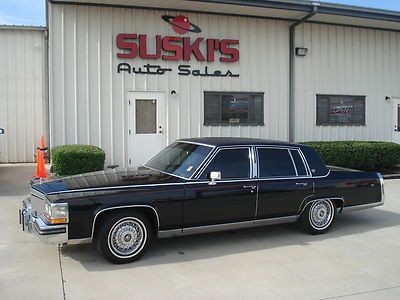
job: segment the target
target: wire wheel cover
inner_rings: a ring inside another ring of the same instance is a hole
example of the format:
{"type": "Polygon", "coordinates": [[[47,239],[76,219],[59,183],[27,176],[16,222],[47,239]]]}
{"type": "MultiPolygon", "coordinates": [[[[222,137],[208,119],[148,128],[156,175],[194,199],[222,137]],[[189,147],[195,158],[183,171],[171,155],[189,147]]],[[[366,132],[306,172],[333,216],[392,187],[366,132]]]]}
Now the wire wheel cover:
{"type": "Polygon", "coordinates": [[[324,229],[329,226],[333,219],[334,213],[334,208],[330,200],[320,200],[313,203],[309,213],[309,218],[311,225],[316,229],[320,229],[318,230],[324,229]]]}
{"type": "Polygon", "coordinates": [[[146,237],[146,233],[143,224],[138,220],[134,218],[125,218],[114,224],[109,233],[108,239],[108,243],[111,251],[115,253],[117,256],[121,256],[125,257],[134,254],[139,251],[142,247],[145,241],[146,237]]]}

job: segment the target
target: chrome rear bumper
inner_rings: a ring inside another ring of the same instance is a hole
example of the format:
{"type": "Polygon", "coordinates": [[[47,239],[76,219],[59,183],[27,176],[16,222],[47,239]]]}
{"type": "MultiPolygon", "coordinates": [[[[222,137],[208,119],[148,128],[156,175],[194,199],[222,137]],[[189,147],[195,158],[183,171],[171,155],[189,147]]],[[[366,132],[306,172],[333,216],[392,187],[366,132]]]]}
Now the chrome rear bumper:
{"type": "Polygon", "coordinates": [[[68,239],[68,224],[54,225],[49,225],[44,222],[39,216],[35,216],[32,210],[32,206],[30,201],[30,197],[23,200],[22,207],[19,211],[19,220],[23,231],[28,233],[35,234],[43,243],[56,245],[61,244],[67,243],[68,239]]]}

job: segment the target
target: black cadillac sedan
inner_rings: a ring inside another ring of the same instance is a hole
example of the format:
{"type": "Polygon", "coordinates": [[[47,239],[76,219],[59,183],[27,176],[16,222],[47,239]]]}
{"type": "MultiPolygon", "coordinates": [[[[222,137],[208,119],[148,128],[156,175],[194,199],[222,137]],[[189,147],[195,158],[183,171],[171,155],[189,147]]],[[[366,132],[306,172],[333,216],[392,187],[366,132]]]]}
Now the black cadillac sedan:
{"type": "Polygon", "coordinates": [[[235,138],[194,138],[177,141],[162,151],[137,170],[110,170],[73,176],[31,186],[31,195],[24,200],[19,217],[24,231],[34,233],[45,243],[62,244],[94,243],[104,257],[112,263],[127,263],[139,259],[150,245],[152,239],[166,237],[284,223],[297,221],[304,230],[312,234],[323,234],[331,228],[337,213],[382,205],[384,201],[383,179],[379,173],[373,173],[337,170],[327,167],[313,148],[298,144],[257,139],[235,138]]]}

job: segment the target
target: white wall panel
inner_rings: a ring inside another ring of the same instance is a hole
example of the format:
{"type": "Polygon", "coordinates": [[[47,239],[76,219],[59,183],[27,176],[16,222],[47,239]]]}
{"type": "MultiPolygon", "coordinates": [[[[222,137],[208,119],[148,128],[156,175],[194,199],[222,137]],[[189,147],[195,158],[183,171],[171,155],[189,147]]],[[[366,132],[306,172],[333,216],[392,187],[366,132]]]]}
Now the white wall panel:
{"type": "Polygon", "coordinates": [[[44,29],[29,28],[21,29],[2,27],[0,30],[0,127],[5,129],[7,134],[0,136],[0,163],[27,162],[34,162],[33,154],[38,144],[40,135],[46,135],[47,114],[46,101],[46,79],[47,81],[46,60],[45,33],[44,29]]]}
{"type": "MultiPolygon", "coordinates": [[[[288,23],[282,21],[242,17],[224,16],[181,12],[202,29],[201,35],[191,33],[187,36],[233,39],[240,39],[240,59],[238,63],[228,64],[190,61],[191,68],[201,68],[206,65],[211,69],[229,69],[240,74],[239,78],[202,78],[191,76],[178,76],[175,70],[181,62],[161,61],[151,61],[166,67],[172,67],[174,71],[164,75],[157,76],[117,73],[117,64],[122,61],[116,57],[117,50],[115,42],[117,33],[144,33],[151,37],[158,35],[176,35],[170,26],[160,18],[165,14],[174,15],[178,12],[120,8],[50,4],[49,12],[50,48],[50,68],[51,136],[52,146],[68,143],[85,143],[97,145],[103,148],[107,154],[107,163],[126,165],[128,159],[127,96],[129,91],[163,91],[165,96],[166,136],[166,145],[179,138],[205,136],[239,136],[268,138],[285,140],[288,136],[288,23]],[[265,92],[264,109],[265,126],[203,126],[203,95],[204,91],[238,91],[265,92]],[[170,90],[174,90],[178,93],[171,97],[170,90]]],[[[148,63],[147,61],[137,58],[126,62],[139,66],[148,63]]],[[[148,45],[150,49],[155,45],[151,38],[148,45]]]]}
{"type": "Polygon", "coordinates": [[[304,24],[296,30],[296,46],[309,48],[309,54],[305,57],[295,57],[296,79],[295,98],[295,141],[326,140],[378,140],[391,141],[393,128],[392,123],[392,101],[385,101],[385,96],[400,96],[400,33],[360,28],[329,25],[311,24],[304,24]],[[316,94],[362,95],[366,95],[366,126],[316,126],[316,94]]]}

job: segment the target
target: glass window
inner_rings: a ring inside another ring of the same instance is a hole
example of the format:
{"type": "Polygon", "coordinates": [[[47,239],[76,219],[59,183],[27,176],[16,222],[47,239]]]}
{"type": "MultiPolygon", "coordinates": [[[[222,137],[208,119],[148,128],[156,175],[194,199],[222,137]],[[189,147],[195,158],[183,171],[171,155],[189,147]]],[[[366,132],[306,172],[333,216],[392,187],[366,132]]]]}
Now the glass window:
{"type": "Polygon", "coordinates": [[[296,150],[290,150],[297,170],[298,175],[301,176],[306,176],[307,174],[307,172],[303,161],[298,151],[296,150]]]}
{"type": "Polygon", "coordinates": [[[136,107],[136,134],[156,134],[156,100],[140,99],[135,99],[136,107]]]}
{"type": "Polygon", "coordinates": [[[317,116],[316,125],[350,125],[365,126],[365,96],[350,96],[328,95],[317,95],[317,116]]]}
{"type": "Polygon", "coordinates": [[[329,171],[325,165],[321,157],[315,149],[311,147],[303,146],[302,149],[302,153],[304,154],[305,158],[306,159],[311,172],[313,176],[322,176],[326,175],[329,171]]]}
{"type": "Polygon", "coordinates": [[[213,149],[210,147],[186,143],[181,143],[177,142],[169,146],[163,150],[146,163],[145,166],[167,173],[175,175],[186,178],[189,178],[197,169],[211,151],[213,149]]]}
{"type": "Polygon", "coordinates": [[[234,93],[212,92],[204,92],[204,125],[264,125],[264,93],[234,93]]]}
{"type": "Polygon", "coordinates": [[[283,177],[296,176],[296,172],[291,158],[288,150],[284,149],[262,148],[258,148],[259,170],[259,177],[283,177]]]}
{"type": "Polygon", "coordinates": [[[207,167],[203,172],[201,176],[202,179],[208,179],[211,172],[214,171],[221,171],[221,179],[238,178],[250,178],[250,169],[249,148],[243,148],[241,149],[224,149],[220,150],[207,167]]]}

